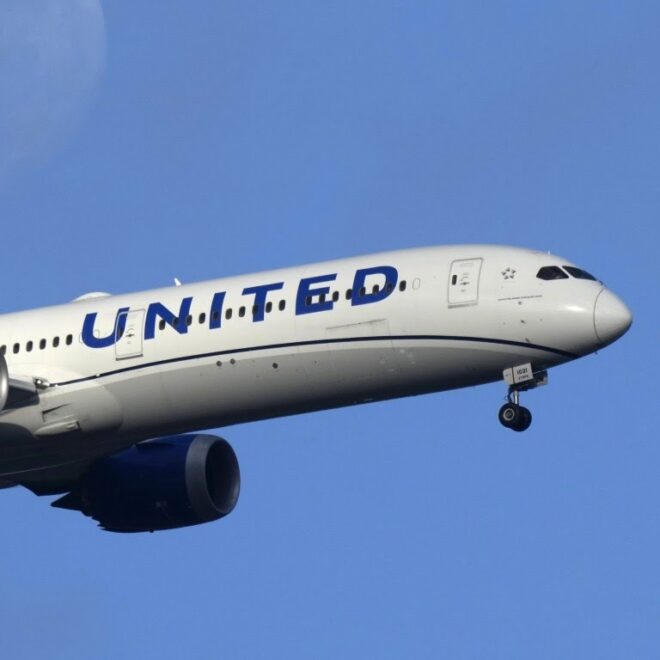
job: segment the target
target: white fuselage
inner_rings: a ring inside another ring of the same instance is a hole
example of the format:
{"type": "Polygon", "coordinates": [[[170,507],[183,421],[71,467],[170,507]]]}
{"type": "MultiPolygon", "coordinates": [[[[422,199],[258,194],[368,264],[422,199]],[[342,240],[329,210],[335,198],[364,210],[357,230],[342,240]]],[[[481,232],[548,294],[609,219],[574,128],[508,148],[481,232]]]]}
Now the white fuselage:
{"type": "Polygon", "coordinates": [[[571,277],[548,281],[537,277],[540,267],[571,265],[565,259],[525,249],[479,245],[467,245],[403,250],[119,296],[90,297],[65,305],[0,316],[0,345],[4,346],[10,379],[38,383],[37,395],[4,410],[0,416],[0,475],[9,480],[54,479],[90,459],[156,436],[466,386],[500,380],[504,369],[527,362],[540,371],[587,354],[619,337],[627,328],[623,304],[596,281],[571,277]]]}

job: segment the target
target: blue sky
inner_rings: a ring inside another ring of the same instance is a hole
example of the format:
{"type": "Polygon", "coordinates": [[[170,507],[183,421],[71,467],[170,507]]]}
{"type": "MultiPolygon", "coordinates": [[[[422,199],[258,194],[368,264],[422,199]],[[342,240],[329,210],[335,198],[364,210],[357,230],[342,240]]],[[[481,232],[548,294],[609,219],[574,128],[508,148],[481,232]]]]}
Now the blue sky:
{"type": "Polygon", "coordinates": [[[490,242],[530,246],[562,254],[598,275],[632,307],[636,321],[626,337],[600,354],[551,371],[549,386],[525,396],[536,420],[522,437],[500,428],[496,416],[505,388],[498,385],[223,429],[239,455],[244,488],[236,511],[222,522],[168,533],[128,536],[102,533],[91,521],[18,489],[0,493],[3,540],[0,610],[3,651],[26,658],[177,658],[195,655],[228,658],[657,658],[660,645],[660,449],[657,442],[658,219],[660,215],[659,6],[656,2],[277,2],[107,2],[103,29],[94,0],[78,0],[59,14],[63,0],[8,1],[0,13],[0,216],[2,224],[3,311],[59,303],[91,290],[123,292],[238,273],[401,247],[460,242],[490,242]],[[38,23],[42,40],[29,37],[38,23]]]}

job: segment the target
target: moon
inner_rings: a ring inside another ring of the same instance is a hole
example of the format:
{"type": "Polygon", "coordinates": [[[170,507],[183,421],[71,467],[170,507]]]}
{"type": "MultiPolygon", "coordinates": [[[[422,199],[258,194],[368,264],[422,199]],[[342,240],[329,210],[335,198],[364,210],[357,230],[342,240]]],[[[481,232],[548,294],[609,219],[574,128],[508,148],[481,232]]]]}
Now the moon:
{"type": "Polygon", "coordinates": [[[81,121],[88,107],[103,71],[105,59],[105,20],[99,0],[0,0],[0,178],[31,163],[44,161],[62,146],[81,121]]]}

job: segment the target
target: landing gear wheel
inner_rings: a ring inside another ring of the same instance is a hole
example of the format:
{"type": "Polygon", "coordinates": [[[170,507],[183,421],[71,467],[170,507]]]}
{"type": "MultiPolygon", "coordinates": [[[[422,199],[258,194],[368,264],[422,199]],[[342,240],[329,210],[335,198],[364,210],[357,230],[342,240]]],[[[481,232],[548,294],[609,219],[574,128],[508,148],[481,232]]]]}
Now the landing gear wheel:
{"type": "Polygon", "coordinates": [[[515,430],[519,431],[523,431],[527,430],[530,426],[532,421],[532,414],[528,408],[520,406],[521,417],[520,424],[515,430]]]}
{"type": "Polygon", "coordinates": [[[531,424],[532,418],[531,412],[526,408],[515,403],[510,402],[503,405],[500,409],[498,417],[501,424],[507,428],[520,432],[528,429],[531,424]]]}
{"type": "Polygon", "coordinates": [[[507,428],[513,428],[517,425],[519,420],[521,417],[520,406],[513,403],[507,403],[500,408],[498,417],[501,424],[507,428]]]}

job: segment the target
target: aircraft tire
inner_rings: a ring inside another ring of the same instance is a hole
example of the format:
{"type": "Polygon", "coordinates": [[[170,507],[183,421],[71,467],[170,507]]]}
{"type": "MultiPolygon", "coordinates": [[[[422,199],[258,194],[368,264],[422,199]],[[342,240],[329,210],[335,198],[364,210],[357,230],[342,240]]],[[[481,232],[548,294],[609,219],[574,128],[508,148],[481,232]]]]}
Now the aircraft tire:
{"type": "Polygon", "coordinates": [[[507,428],[515,429],[521,418],[520,406],[513,403],[506,403],[500,408],[498,416],[500,423],[507,428]]]}
{"type": "Polygon", "coordinates": [[[530,426],[532,421],[532,416],[531,412],[528,408],[520,406],[520,411],[521,415],[518,427],[515,429],[520,432],[527,430],[530,426]]]}
{"type": "Polygon", "coordinates": [[[498,415],[500,423],[505,427],[520,432],[527,430],[531,424],[532,420],[532,415],[529,409],[513,403],[507,403],[501,407],[498,415]]]}

